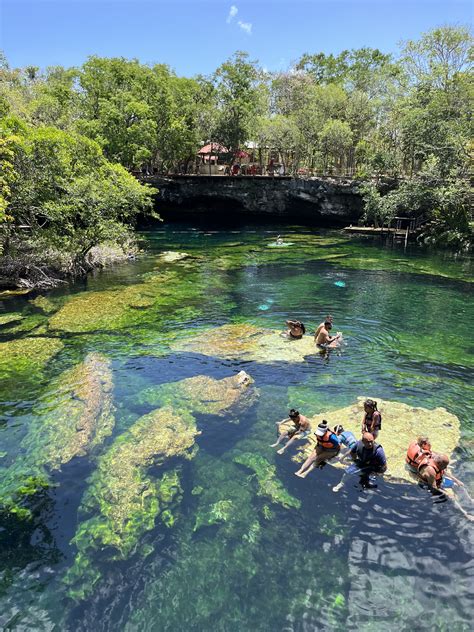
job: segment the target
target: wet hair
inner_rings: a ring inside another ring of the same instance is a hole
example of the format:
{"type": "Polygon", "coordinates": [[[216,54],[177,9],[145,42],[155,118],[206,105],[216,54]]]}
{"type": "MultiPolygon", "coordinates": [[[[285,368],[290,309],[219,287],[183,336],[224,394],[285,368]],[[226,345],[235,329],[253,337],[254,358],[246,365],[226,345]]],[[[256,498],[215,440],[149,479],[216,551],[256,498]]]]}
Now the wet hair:
{"type": "Polygon", "coordinates": [[[325,320],[324,325],[327,329],[327,327],[332,328],[332,322],[333,321],[325,320]]]}
{"type": "Polygon", "coordinates": [[[437,454],[435,455],[434,455],[433,459],[437,465],[444,469],[448,466],[450,461],[448,456],[444,454],[437,454]]]}
{"type": "Polygon", "coordinates": [[[343,426],[341,424],[337,424],[334,428],[333,430],[336,435],[338,435],[345,431],[344,430],[343,426]]]}
{"type": "Polygon", "coordinates": [[[374,400],[370,399],[366,399],[364,403],[364,406],[368,406],[369,407],[375,411],[377,410],[377,402],[374,400]]]}
{"type": "Polygon", "coordinates": [[[325,317],[325,322],[331,322],[331,324],[333,320],[333,316],[330,314],[325,317]]]}
{"type": "Polygon", "coordinates": [[[299,411],[295,409],[291,409],[289,412],[289,417],[291,418],[295,418],[299,416],[300,415],[299,411]]]}
{"type": "Polygon", "coordinates": [[[429,438],[425,436],[421,436],[417,438],[417,443],[421,448],[423,444],[429,444],[430,442],[429,438]]]}

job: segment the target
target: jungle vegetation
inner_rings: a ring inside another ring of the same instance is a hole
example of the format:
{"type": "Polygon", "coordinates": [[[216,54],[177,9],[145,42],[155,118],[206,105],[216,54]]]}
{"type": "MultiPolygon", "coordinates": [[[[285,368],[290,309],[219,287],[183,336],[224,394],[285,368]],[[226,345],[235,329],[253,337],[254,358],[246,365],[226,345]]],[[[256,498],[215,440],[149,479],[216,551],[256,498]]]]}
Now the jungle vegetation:
{"type": "Polygon", "coordinates": [[[472,229],[470,210],[470,161],[472,157],[472,37],[467,27],[443,26],[424,34],[419,40],[402,42],[397,56],[366,47],[337,54],[306,53],[286,72],[268,73],[244,52],[237,52],[210,76],[180,77],[165,64],[145,65],[135,59],[90,57],[81,67],[11,68],[5,56],[0,56],[0,255],[3,272],[11,266],[11,276],[31,276],[36,268],[36,284],[40,284],[45,267],[72,274],[88,269],[95,246],[106,243],[128,250],[133,233],[131,229],[138,214],[152,212],[152,192],[136,180],[131,172],[165,173],[188,170],[194,164],[197,150],[205,142],[221,143],[234,154],[252,140],[261,165],[276,153],[286,173],[296,176],[331,174],[347,175],[360,179],[368,223],[385,223],[398,214],[427,218],[425,241],[439,245],[468,246],[472,229]]]}

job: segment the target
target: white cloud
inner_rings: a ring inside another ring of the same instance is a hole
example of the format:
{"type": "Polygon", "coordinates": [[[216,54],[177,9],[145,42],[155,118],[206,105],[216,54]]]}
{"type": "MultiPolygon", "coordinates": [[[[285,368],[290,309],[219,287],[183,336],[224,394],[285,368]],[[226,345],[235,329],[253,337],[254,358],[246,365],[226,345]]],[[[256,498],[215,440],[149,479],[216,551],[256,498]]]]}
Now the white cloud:
{"type": "Polygon", "coordinates": [[[232,5],[229,12],[227,19],[227,23],[230,23],[235,16],[236,16],[238,12],[238,8],[234,5],[232,5]]]}
{"type": "Polygon", "coordinates": [[[249,35],[251,35],[252,31],[252,24],[247,22],[244,22],[239,20],[238,22],[238,26],[249,35]]]}

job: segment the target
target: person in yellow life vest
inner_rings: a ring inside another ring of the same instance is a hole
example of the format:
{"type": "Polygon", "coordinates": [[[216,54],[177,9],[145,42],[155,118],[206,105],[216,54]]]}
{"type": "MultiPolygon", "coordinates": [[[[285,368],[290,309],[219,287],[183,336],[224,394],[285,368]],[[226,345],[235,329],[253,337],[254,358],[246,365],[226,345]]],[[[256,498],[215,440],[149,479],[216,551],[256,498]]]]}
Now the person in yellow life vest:
{"type": "Polygon", "coordinates": [[[408,448],[406,458],[406,462],[411,472],[418,473],[418,466],[421,460],[426,456],[431,456],[432,454],[431,444],[429,438],[425,436],[421,436],[415,441],[410,444],[408,448]]]}
{"type": "Polygon", "coordinates": [[[337,456],[340,450],[340,441],[338,437],[328,426],[328,422],[324,420],[318,426],[315,432],[317,442],[314,450],[295,474],[303,479],[314,469],[321,466],[327,461],[337,456]]]}

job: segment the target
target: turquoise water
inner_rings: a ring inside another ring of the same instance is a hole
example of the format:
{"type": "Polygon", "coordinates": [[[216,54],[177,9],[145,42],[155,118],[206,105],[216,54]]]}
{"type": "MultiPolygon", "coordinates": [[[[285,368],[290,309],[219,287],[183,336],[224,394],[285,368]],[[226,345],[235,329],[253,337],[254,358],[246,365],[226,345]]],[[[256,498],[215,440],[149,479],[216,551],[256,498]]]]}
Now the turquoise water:
{"type": "Polygon", "coordinates": [[[342,473],[329,466],[302,481],[294,476],[293,451],[279,457],[269,446],[275,439],[275,424],[292,406],[309,416],[347,406],[366,394],[425,408],[443,407],[461,419],[461,440],[453,471],[473,490],[473,436],[472,272],[471,261],[342,237],[339,232],[299,227],[248,226],[238,229],[170,224],[142,234],[147,253],[135,261],[97,274],[71,288],[50,293],[47,305],[27,297],[0,299],[1,384],[0,425],[0,475],[3,479],[45,456],[50,440],[46,441],[41,405],[58,410],[61,376],[94,352],[111,364],[114,428],[90,453],[76,455],[58,468],[46,467],[51,486],[20,504],[32,512],[24,519],[4,514],[0,521],[0,628],[11,630],[329,630],[469,630],[472,617],[472,526],[451,502],[439,503],[417,486],[380,480],[376,490],[362,490],[354,480],[337,495],[332,492],[342,473]],[[79,544],[73,538],[99,511],[84,501],[92,485],[104,486],[98,467],[138,420],[157,407],[142,395],[147,390],[197,376],[225,379],[243,369],[250,375],[259,394],[247,406],[218,415],[205,410],[192,411],[199,431],[191,458],[172,457],[146,469],[151,481],[167,474],[179,477],[180,492],[164,504],[173,518],[152,520],[121,557],[108,546],[89,547],[97,532],[85,529],[88,566],[70,580],[79,544]],[[312,354],[297,361],[274,361],[271,350],[262,356],[222,353],[211,344],[200,351],[187,349],[187,340],[215,326],[240,325],[283,330],[286,318],[301,319],[310,334],[327,312],[334,315],[336,330],[344,332],[345,346],[328,356],[312,354]],[[192,255],[174,262],[162,258],[166,250],[192,255]],[[272,248],[278,233],[290,247],[272,248]],[[48,347],[43,359],[35,346],[39,341],[48,347]],[[11,349],[22,339],[21,360],[11,349]]]}

